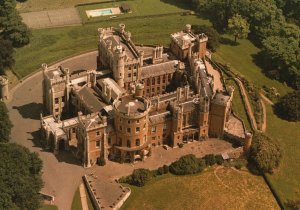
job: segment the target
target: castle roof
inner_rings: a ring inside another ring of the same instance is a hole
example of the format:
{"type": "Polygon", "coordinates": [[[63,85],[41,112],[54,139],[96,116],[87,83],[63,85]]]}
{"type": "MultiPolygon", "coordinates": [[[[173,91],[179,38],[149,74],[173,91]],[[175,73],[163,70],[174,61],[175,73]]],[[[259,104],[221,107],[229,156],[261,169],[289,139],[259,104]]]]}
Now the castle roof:
{"type": "Polygon", "coordinates": [[[212,103],[220,105],[226,106],[226,105],[230,98],[230,96],[223,94],[225,93],[219,92],[217,93],[216,93],[214,97],[211,101],[212,103]]]}
{"type": "Polygon", "coordinates": [[[172,73],[174,73],[176,70],[176,64],[179,62],[176,60],[166,62],[157,64],[146,66],[142,68],[141,78],[143,79],[156,76],[172,73]]]}
{"type": "Polygon", "coordinates": [[[93,112],[98,112],[103,109],[106,105],[106,104],[101,101],[97,94],[93,89],[86,86],[85,86],[76,92],[78,96],[83,102],[86,106],[87,107],[93,112]]]}

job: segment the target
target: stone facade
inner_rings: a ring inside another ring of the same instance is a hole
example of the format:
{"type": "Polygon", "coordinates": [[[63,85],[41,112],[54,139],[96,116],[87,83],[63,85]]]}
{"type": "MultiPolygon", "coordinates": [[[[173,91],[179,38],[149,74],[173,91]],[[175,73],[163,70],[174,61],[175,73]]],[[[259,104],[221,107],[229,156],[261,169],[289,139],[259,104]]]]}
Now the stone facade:
{"type": "Polygon", "coordinates": [[[214,77],[207,72],[204,60],[206,49],[207,36],[203,34],[196,35],[192,33],[189,25],[182,31],[171,34],[171,40],[170,49],[165,49],[161,46],[136,46],[132,41],[130,32],[125,31],[125,24],[120,24],[119,28],[98,28],[99,40],[97,62],[99,68],[86,70],[66,69],[62,67],[51,69],[45,64],[43,65],[44,77],[43,85],[45,117],[41,116],[41,128],[47,147],[58,153],[60,149],[72,150],[75,155],[80,159],[85,167],[89,167],[95,164],[100,157],[121,162],[131,162],[144,159],[151,154],[151,147],[166,144],[173,147],[186,142],[204,140],[211,136],[222,137],[230,111],[233,94],[233,90],[226,92],[213,92],[214,77]]]}
{"type": "Polygon", "coordinates": [[[0,99],[1,101],[8,100],[9,96],[8,82],[8,78],[4,75],[0,75],[0,99]]]}

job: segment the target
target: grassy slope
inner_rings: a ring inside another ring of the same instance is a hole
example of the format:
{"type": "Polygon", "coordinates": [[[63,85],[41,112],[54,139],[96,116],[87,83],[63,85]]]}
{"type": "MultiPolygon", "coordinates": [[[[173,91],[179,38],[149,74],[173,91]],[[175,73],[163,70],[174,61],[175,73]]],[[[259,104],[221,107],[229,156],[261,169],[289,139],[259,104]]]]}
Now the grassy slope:
{"type": "Polygon", "coordinates": [[[284,150],[283,160],[278,171],[273,175],[269,175],[270,179],[275,187],[279,193],[280,197],[284,199],[291,199],[296,198],[297,194],[299,197],[300,189],[300,122],[296,123],[286,121],[279,118],[273,113],[272,107],[269,104],[267,107],[267,131],[268,135],[277,139],[281,144],[284,150]]]}
{"type": "Polygon", "coordinates": [[[176,3],[175,0],[169,0],[171,3],[165,3],[164,1],[158,0],[137,0],[133,1],[123,1],[112,3],[104,3],[91,5],[81,6],[78,7],[78,10],[83,22],[92,22],[100,20],[110,20],[110,16],[95,17],[93,18],[88,19],[87,15],[86,14],[86,10],[91,10],[103,8],[117,7],[121,5],[122,3],[126,2],[130,7],[132,11],[131,13],[117,15],[117,18],[130,17],[162,14],[166,13],[181,12],[186,10],[189,8],[184,4],[180,2],[180,1],[176,3]],[[177,6],[173,4],[175,4],[175,3],[180,5],[177,6]]]}
{"type": "Polygon", "coordinates": [[[145,209],[143,210],[153,209],[209,209],[278,209],[277,205],[271,193],[263,181],[262,177],[258,177],[244,171],[239,171],[237,172],[229,168],[222,169],[219,169],[216,173],[218,177],[217,178],[212,169],[196,175],[190,176],[182,176],[164,175],[153,180],[142,188],[130,186],[132,193],[128,200],[123,204],[122,210],[131,209],[145,209]]]}
{"type": "Polygon", "coordinates": [[[107,0],[51,0],[51,2],[48,0],[27,0],[26,2],[17,4],[17,9],[18,7],[19,12],[29,12],[46,10],[59,9],[63,8],[72,7],[78,4],[97,2],[105,1],[107,0]]]}
{"type": "Polygon", "coordinates": [[[78,187],[73,197],[72,205],[71,209],[74,210],[82,210],[81,200],[80,195],[79,189],[78,187]]]}
{"type": "MultiPolygon", "coordinates": [[[[275,80],[269,79],[263,74],[262,69],[257,66],[253,61],[253,55],[257,54],[260,50],[253,45],[249,40],[243,39],[245,40],[237,40],[240,44],[237,46],[233,46],[228,44],[224,44],[219,48],[217,52],[214,56],[214,58],[223,63],[230,63],[234,70],[244,76],[250,81],[254,83],[256,86],[261,87],[265,85],[269,87],[274,87],[278,89],[279,93],[284,94],[292,89],[275,80]]],[[[232,37],[228,36],[223,36],[228,39],[232,39],[232,37]]]]}
{"type": "MultiPolygon", "coordinates": [[[[293,123],[282,120],[275,115],[274,114],[271,106],[267,106],[267,134],[274,138],[278,139],[283,147],[284,151],[284,157],[279,170],[275,174],[270,176],[270,179],[283,200],[291,199],[295,196],[295,192],[300,192],[300,140],[299,142],[300,134],[300,123],[293,123]]],[[[215,56],[216,59],[224,63],[229,62],[238,73],[245,76],[248,80],[253,82],[256,86],[260,87],[264,85],[277,88],[282,95],[290,91],[290,88],[277,81],[269,79],[263,74],[261,69],[253,63],[252,55],[260,51],[249,40],[240,40],[240,45],[236,46],[226,45],[221,46],[215,56]]]]}
{"type": "Polygon", "coordinates": [[[44,204],[44,206],[43,204],[41,208],[38,209],[41,210],[58,210],[58,207],[53,205],[44,204]]]}
{"type": "MultiPolygon", "coordinates": [[[[106,27],[113,26],[117,27],[120,22],[116,20],[108,22],[88,24],[83,26],[67,27],[63,28],[45,29],[33,30],[32,32],[33,36],[30,44],[22,48],[16,50],[16,63],[13,70],[21,77],[24,77],[39,68],[42,63],[50,63],[71,55],[80,53],[88,50],[97,48],[97,27],[106,27]]],[[[194,16],[187,16],[173,15],[173,16],[139,19],[122,21],[126,24],[126,29],[132,32],[133,37],[132,38],[136,43],[151,44],[163,44],[167,46],[169,42],[169,37],[171,33],[181,30],[186,23],[197,24],[209,24],[209,22],[194,16]]]]}

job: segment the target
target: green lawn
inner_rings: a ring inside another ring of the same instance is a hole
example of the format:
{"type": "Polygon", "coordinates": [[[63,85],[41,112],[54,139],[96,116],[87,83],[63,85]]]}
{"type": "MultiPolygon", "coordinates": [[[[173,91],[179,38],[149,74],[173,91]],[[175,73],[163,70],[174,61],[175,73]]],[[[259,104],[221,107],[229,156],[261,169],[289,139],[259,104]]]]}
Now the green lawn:
{"type": "MultiPolygon", "coordinates": [[[[78,188],[75,193],[73,197],[72,206],[72,210],[82,210],[82,207],[80,195],[79,188],[78,188]]],[[[88,209],[90,210],[94,210],[91,200],[87,191],[86,190],[87,199],[88,209]]]]}
{"type": "Polygon", "coordinates": [[[120,19],[126,17],[131,17],[151,15],[166,14],[168,13],[181,12],[185,11],[189,9],[188,4],[184,3],[182,1],[170,0],[166,1],[156,0],[135,0],[131,1],[120,1],[108,3],[104,3],[89,5],[81,6],[77,7],[80,15],[82,19],[83,23],[90,22],[94,22],[106,20],[111,20],[110,16],[106,16],[98,17],[88,18],[86,14],[86,10],[91,10],[105,8],[119,7],[122,3],[126,2],[130,7],[132,12],[130,13],[121,14],[117,15],[116,19],[120,19]]]}
{"type": "Polygon", "coordinates": [[[156,178],[148,183],[143,187],[138,187],[130,186],[132,193],[121,209],[126,210],[128,209],[133,210],[141,209],[145,210],[168,209],[177,210],[212,209],[255,209],[259,210],[272,209],[279,209],[275,200],[262,177],[253,175],[246,171],[237,171],[230,168],[221,168],[217,169],[214,167],[205,172],[196,175],[188,176],[174,176],[169,174],[156,178]]]}
{"type": "Polygon", "coordinates": [[[277,139],[281,144],[281,145],[284,150],[284,154],[282,162],[279,169],[275,173],[274,175],[270,175],[269,177],[280,196],[283,200],[296,198],[297,194],[299,197],[300,189],[300,122],[296,123],[283,120],[279,118],[274,114],[271,106],[267,104],[267,134],[272,137],[277,139]]]}
{"type": "Polygon", "coordinates": [[[47,10],[59,9],[63,8],[72,7],[78,4],[83,4],[95,2],[108,1],[106,0],[50,0],[52,1],[46,0],[28,0],[22,3],[17,3],[17,8],[19,11],[20,12],[29,12],[47,10]]]}
{"type": "MultiPolygon", "coordinates": [[[[44,29],[32,30],[33,35],[30,44],[22,48],[17,49],[15,58],[16,62],[14,70],[20,78],[24,77],[39,68],[42,63],[51,63],[70,55],[79,54],[85,51],[97,48],[97,28],[100,27],[118,26],[120,22],[117,20],[100,23],[87,24],[83,26],[66,27],[62,28],[44,29]]],[[[210,24],[209,21],[201,19],[195,16],[187,16],[173,15],[171,16],[125,20],[122,22],[126,24],[126,29],[132,32],[132,36],[133,42],[145,44],[162,44],[166,46],[170,43],[170,33],[182,30],[186,23],[195,24],[210,24]]]]}
{"type": "MultiPolygon", "coordinates": [[[[264,75],[261,68],[256,65],[253,61],[253,55],[257,54],[261,50],[256,47],[247,39],[242,40],[238,40],[239,45],[233,46],[229,44],[225,44],[221,45],[218,49],[216,54],[214,54],[214,58],[222,63],[229,63],[235,72],[237,72],[241,75],[245,76],[249,81],[253,83],[258,87],[262,87],[263,84],[269,87],[273,87],[277,88],[280,94],[285,94],[292,89],[275,80],[270,79],[264,75]]],[[[233,40],[233,37],[226,35],[222,37],[233,40]]]]}
{"type": "Polygon", "coordinates": [[[38,209],[40,210],[58,210],[58,207],[54,205],[43,204],[41,208],[38,209]]]}

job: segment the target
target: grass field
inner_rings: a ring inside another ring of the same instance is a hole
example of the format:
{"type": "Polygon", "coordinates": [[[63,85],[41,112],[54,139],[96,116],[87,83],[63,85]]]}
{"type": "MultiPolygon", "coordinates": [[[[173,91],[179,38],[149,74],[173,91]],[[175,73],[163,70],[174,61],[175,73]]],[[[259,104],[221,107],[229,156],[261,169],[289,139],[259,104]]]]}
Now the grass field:
{"type": "Polygon", "coordinates": [[[41,210],[58,210],[58,207],[54,205],[52,205],[44,204],[44,206],[43,204],[41,208],[38,209],[41,210]]]}
{"type": "Polygon", "coordinates": [[[78,4],[83,4],[97,2],[106,1],[108,0],[51,0],[51,2],[48,1],[50,0],[27,0],[26,2],[20,3],[17,4],[17,8],[19,11],[20,12],[29,12],[46,10],[59,9],[63,8],[72,7],[78,4]]]}
{"type": "MultiPolygon", "coordinates": [[[[39,68],[42,63],[50,63],[62,59],[67,56],[81,53],[85,51],[97,48],[97,27],[105,27],[114,26],[118,28],[119,20],[107,22],[88,24],[83,26],[67,27],[62,28],[44,29],[32,30],[33,35],[30,44],[22,48],[17,49],[15,58],[16,62],[14,69],[17,75],[21,78],[29,74],[39,68]]],[[[210,24],[209,21],[201,19],[195,16],[187,16],[174,15],[162,17],[137,19],[123,21],[126,25],[126,29],[132,32],[132,36],[133,42],[145,44],[162,44],[166,46],[170,43],[170,33],[171,33],[181,30],[187,23],[196,24],[210,24]]]]}
{"type": "Polygon", "coordinates": [[[273,209],[279,209],[276,202],[264,181],[262,177],[255,176],[246,171],[237,171],[230,168],[213,168],[205,172],[191,176],[180,176],[166,175],[156,178],[142,188],[130,186],[132,193],[121,209],[124,210],[131,209],[129,210],[141,209],[145,210],[156,209],[184,209],[188,210],[201,209],[236,209],[240,210],[245,209],[254,209],[258,210],[273,209]]]}
{"type": "Polygon", "coordinates": [[[279,168],[274,175],[270,175],[269,177],[280,196],[284,200],[289,199],[293,199],[300,196],[300,122],[296,123],[286,121],[279,118],[273,113],[272,107],[269,104],[267,107],[267,132],[271,137],[275,138],[280,142],[282,147],[284,150],[284,154],[282,162],[279,168]]]}
{"type": "Polygon", "coordinates": [[[88,18],[86,14],[86,10],[91,10],[104,8],[117,7],[121,5],[122,3],[126,2],[130,7],[132,12],[130,13],[123,14],[117,15],[116,19],[120,19],[126,17],[132,17],[141,16],[154,15],[171,13],[178,12],[182,12],[188,10],[189,8],[187,4],[180,2],[182,1],[170,0],[136,0],[132,1],[122,1],[107,3],[96,4],[90,5],[81,6],[77,7],[80,15],[82,19],[83,23],[90,22],[96,22],[100,20],[111,20],[110,16],[106,16],[98,17],[88,18]]]}

